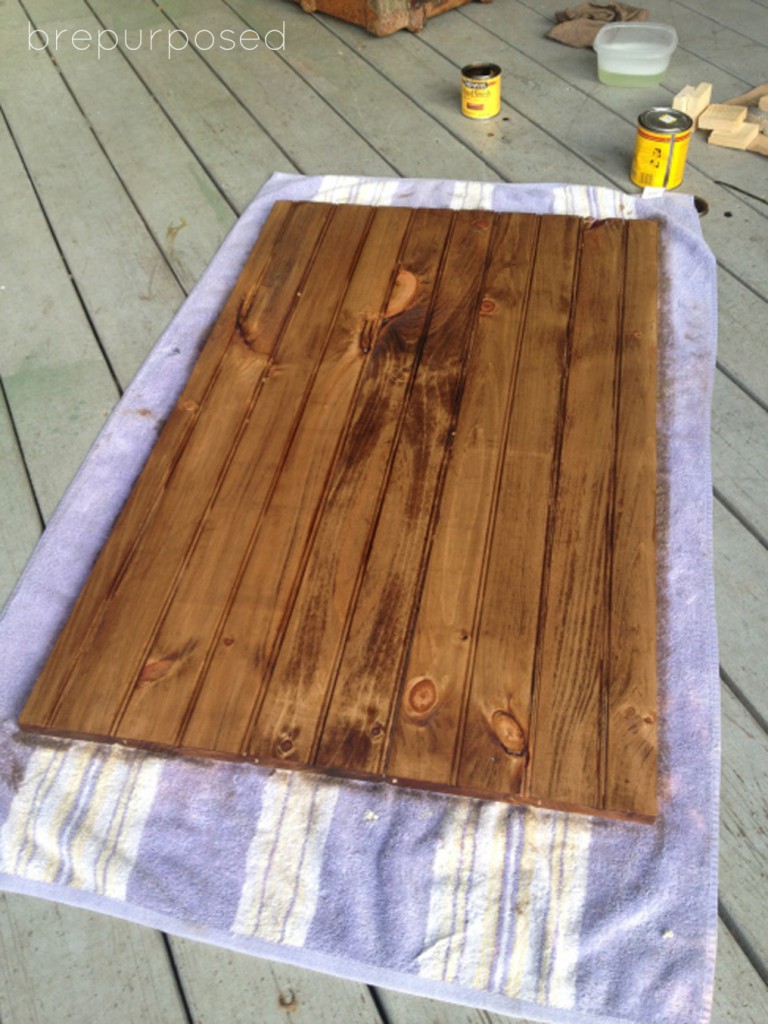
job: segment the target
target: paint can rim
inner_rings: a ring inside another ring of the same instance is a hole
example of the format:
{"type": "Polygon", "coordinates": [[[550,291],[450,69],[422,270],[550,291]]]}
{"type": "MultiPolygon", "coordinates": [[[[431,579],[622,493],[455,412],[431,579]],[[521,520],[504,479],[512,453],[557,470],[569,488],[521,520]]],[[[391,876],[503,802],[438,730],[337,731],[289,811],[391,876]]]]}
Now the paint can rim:
{"type": "Polygon", "coordinates": [[[491,80],[501,75],[501,67],[495,63],[489,62],[476,62],[478,63],[468,64],[463,67],[461,73],[463,77],[471,79],[475,81],[482,81],[491,80]]]}
{"type": "Polygon", "coordinates": [[[659,134],[672,135],[690,131],[693,127],[693,120],[688,114],[671,107],[653,107],[640,114],[638,118],[638,125],[646,130],[659,134]]]}

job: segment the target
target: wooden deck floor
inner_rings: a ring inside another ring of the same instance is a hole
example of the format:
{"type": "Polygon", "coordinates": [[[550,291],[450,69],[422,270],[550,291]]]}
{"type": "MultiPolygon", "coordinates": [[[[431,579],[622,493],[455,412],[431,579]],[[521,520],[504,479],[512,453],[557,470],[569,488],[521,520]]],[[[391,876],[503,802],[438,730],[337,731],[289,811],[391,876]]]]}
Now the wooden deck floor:
{"type": "MultiPolygon", "coordinates": [[[[8,595],[46,521],[121,392],[242,210],[272,172],[376,174],[480,180],[567,181],[632,189],[627,176],[637,112],[670,99],[683,84],[711,81],[718,101],[737,95],[768,79],[768,5],[765,0],[655,0],[652,17],[676,26],[681,42],[663,86],[647,91],[609,89],[596,82],[593,53],[561,47],[543,38],[560,0],[496,0],[444,14],[417,36],[402,32],[383,41],[328,17],[308,16],[285,0],[6,0],[0,3],[0,303],[0,601],[8,595]],[[473,123],[458,113],[458,68],[476,59],[497,61],[504,68],[504,106],[499,120],[473,123]],[[224,50],[164,52],[149,48],[148,31],[157,27],[167,48],[168,32],[280,31],[285,25],[285,50],[224,50]],[[73,30],[97,31],[129,28],[129,49],[103,54],[73,46],[73,30]],[[47,33],[51,59],[33,51],[43,40],[47,33]]],[[[719,262],[720,338],[712,424],[717,592],[723,704],[720,936],[714,1021],[757,1024],[768,1019],[766,840],[768,605],[768,361],[765,354],[768,292],[768,164],[765,157],[709,147],[700,136],[692,143],[684,187],[709,204],[702,229],[719,262]]],[[[432,1003],[239,956],[63,906],[7,895],[0,900],[0,1023],[63,1022],[304,1022],[485,1024],[502,1019],[484,1012],[432,1003]]]]}

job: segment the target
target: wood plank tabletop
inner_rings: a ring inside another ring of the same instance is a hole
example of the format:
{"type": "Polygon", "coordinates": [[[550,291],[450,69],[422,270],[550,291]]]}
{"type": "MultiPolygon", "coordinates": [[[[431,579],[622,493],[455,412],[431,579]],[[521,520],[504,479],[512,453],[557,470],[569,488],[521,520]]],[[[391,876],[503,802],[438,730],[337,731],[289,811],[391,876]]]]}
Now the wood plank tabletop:
{"type": "Polygon", "coordinates": [[[656,603],[655,598],[657,227],[655,222],[281,202],[276,204],[20,718],[23,729],[396,782],[454,792],[650,820],[656,815],[656,603]]]}

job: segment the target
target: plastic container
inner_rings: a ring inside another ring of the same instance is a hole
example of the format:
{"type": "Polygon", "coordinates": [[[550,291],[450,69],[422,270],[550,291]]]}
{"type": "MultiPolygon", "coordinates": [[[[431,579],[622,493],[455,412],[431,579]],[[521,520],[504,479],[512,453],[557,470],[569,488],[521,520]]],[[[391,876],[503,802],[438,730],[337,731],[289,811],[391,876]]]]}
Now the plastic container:
{"type": "Polygon", "coordinates": [[[647,22],[620,22],[602,26],[592,45],[597,54],[598,77],[601,82],[610,85],[640,87],[657,85],[666,71],[678,41],[676,32],[673,27],[659,23],[647,22]]]}

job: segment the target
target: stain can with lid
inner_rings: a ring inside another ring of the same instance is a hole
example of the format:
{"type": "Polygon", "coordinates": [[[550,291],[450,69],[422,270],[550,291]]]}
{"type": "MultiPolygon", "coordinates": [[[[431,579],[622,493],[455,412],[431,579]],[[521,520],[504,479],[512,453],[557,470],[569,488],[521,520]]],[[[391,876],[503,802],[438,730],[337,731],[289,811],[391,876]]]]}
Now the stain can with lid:
{"type": "Polygon", "coordinates": [[[488,119],[496,116],[500,113],[501,91],[501,68],[495,63],[477,63],[464,66],[461,73],[461,112],[468,117],[478,119],[488,119]]]}
{"type": "Polygon", "coordinates": [[[630,174],[631,181],[638,186],[674,189],[682,182],[689,141],[694,123],[688,115],[673,108],[657,107],[646,111],[639,116],[635,151],[630,174]]]}

